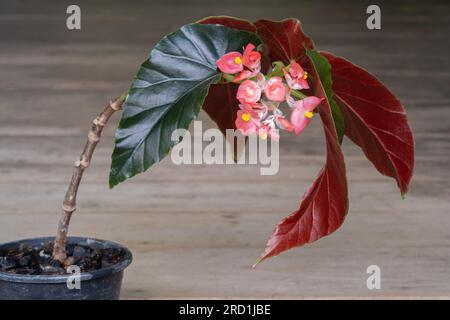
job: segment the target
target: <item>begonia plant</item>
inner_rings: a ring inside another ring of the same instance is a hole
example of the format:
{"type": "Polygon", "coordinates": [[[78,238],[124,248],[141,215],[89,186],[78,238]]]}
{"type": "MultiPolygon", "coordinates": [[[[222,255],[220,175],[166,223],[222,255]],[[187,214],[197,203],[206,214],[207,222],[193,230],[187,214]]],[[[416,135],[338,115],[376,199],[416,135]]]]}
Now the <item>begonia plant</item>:
{"type": "Polygon", "coordinates": [[[348,210],[348,194],[345,164],[341,144],[345,136],[361,148],[368,159],[381,174],[395,179],[403,197],[407,193],[414,166],[414,141],[402,103],[375,76],[346,60],[331,53],[318,50],[312,40],[303,33],[300,22],[296,19],[287,19],[280,21],[259,20],[254,23],[233,17],[220,16],[207,18],[185,26],[161,39],[141,66],[128,92],[110,104],[95,120],[85,148],[79,160],[66,196],[54,248],[54,258],[61,261],[65,259],[65,241],[71,216],[75,209],[76,195],[82,174],[89,163],[103,127],[114,111],[124,109],[115,137],[115,147],[113,151],[109,182],[112,187],[146,170],[166,156],[176,142],[171,140],[171,133],[177,129],[187,129],[202,109],[214,120],[223,133],[228,129],[239,129],[243,135],[259,135],[260,139],[280,140],[279,129],[299,136],[314,119],[321,120],[325,136],[326,160],[316,179],[304,195],[298,209],[279,222],[269,239],[260,261],[294,247],[315,241],[333,232],[342,225],[348,210]]]}

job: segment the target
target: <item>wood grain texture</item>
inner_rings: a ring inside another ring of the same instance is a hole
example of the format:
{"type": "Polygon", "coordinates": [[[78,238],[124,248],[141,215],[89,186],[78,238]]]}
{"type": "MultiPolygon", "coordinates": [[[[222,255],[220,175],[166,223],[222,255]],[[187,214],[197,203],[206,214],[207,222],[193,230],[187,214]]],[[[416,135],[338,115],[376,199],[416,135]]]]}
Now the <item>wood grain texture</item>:
{"type": "MultiPolygon", "coordinates": [[[[122,298],[200,297],[289,298],[364,296],[368,298],[405,296],[448,297],[450,290],[450,172],[447,167],[450,154],[449,48],[449,5],[447,1],[403,2],[395,4],[378,1],[382,9],[382,31],[368,31],[365,26],[365,9],[370,3],[359,2],[259,1],[255,4],[233,0],[212,5],[210,1],[133,1],[133,5],[124,5],[122,1],[77,1],[82,10],[82,31],[68,31],[65,27],[65,11],[70,1],[32,1],[1,0],[0,10],[0,243],[22,238],[53,234],[58,220],[60,205],[73,164],[82,147],[93,116],[99,112],[98,108],[128,87],[138,67],[154,44],[165,34],[186,23],[214,14],[236,15],[253,20],[262,17],[276,19],[295,16],[301,19],[305,32],[314,39],[317,47],[344,57],[374,73],[398,96],[405,106],[416,141],[416,169],[407,199],[401,200],[395,182],[378,174],[359,149],[345,139],[344,147],[349,179],[350,209],[344,225],[333,235],[265,262],[254,271],[250,268],[264,247],[266,239],[278,221],[297,208],[302,195],[324,163],[325,149],[321,127],[315,120],[302,137],[282,136],[280,172],[275,176],[260,176],[256,166],[174,166],[168,158],[148,172],[109,191],[107,183],[114,128],[119,117],[112,118],[80,187],[77,212],[72,219],[71,234],[109,239],[130,246],[136,258],[125,275],[122,298]],[[366,287],[366,267],[372,264],[380,265],[382,272],[382,291],[369,291],[366,287]]],[[[214,126],[203,113],[204,127],[214,126]]]]}

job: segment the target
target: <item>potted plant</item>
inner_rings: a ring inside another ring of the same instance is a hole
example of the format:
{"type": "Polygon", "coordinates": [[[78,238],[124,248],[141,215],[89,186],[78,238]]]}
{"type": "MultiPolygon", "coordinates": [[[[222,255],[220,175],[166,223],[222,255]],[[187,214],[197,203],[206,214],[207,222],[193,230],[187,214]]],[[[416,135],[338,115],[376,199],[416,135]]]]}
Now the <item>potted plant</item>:
{"type": "Polygon", "coordinates": [[[71,217],[76,208],[76,195],[83,174],[90,162],[103,128],[113,113],[123,108],[123,114],[115,136],[109,182],[110,188],[146,170],[165,157],[176,143],[170,136],[175,129],[187,129],[202,109],[215,121],[222,132],[228,129],[236,129],[245,135],[259,135],[260,139],[280,140],[279,129],[299,135],[316,116],[323,124],[327,154],[324,166],[302,200],[298,209],[284,219],[277,225],[257,263],[291,248],[315,241],[333,232],[342,225],[348,209],[348,195],[345,164],[341,146],[344,136],[359,146],[380,173],[395,179],[402,195],[406,194],[412,174],[414,161],[414,141],[402,104],[380,81],[363,69],[344,59],[327,52],[317,50],[312,40],[303,33],[300,22],[294,18],[279,21],[259,20],[254,23],[233,17],[220,16],[207,18],[185,26],[161,39],[141,66],[128,92],[110,103],[94,121],[82,154],[75,164],[75,168],[63,205],[63,211],[56,237],[18,241],[0,246],[0,298],[28,298],[109,299],[118,298],[123,270],[131,261],[131,254],[128,249],[107,241],[67,237],[71,217]],[[66,282],[72,275],[68,270],[73,266],[81,268],[81,290],[68,290],[66,282]]]}

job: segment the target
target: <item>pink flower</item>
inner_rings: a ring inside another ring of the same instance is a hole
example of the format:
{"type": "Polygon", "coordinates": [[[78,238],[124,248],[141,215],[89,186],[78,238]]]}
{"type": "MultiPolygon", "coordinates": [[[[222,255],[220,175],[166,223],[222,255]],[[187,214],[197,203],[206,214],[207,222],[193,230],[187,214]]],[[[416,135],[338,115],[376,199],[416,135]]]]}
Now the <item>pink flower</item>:
{"type": "Polygon", "coordinates": [[[268,111],[266,106],[260,103],[242,103],[244,104],[239,104],[239,108],[242,110],[251,114],[253,118],[261,120],[267,116],[268,111]]]}
{"type": "Polygon", "coordinates": [[[294,127],[294,131],[296,135],[299,135],[307,126],[310,122],[314,114],[313,113],[314,109],[321,103],[322,99],[314,96],[310,96],[305,98],[301,100],[296,101],[293,106],[293,109],[291,113],[291,122],[294,127]]]}
{"type": "Polygon", "coordinates": [[[261,126],[258,131],[258,132],[260,139],[267,139],[267,137],[269,137],[273,140],[278,142],[280,137],[279,132],[277,128],[275,123],[276,115],[270,115],[272,116],[268,116],[265,120],[261,122],[261,126]]]}
{"type": "Polygon", "coordinates": [[[237,115],[235,122],[236,127],[240,130],[243,135],[247,135],[252,134],[257,132],[257,130],[261,125],[258,118],[256,117],[250,112],[242,110],[238,110],[237,115]]]}
{"type": "Polygon", "coordinates": [[[235,83],[239,83],[244,80],[248,79],[252,77],[252,72],[249,70],[244,70],[238,74],[233,80],[232,82],[235,83]]]}
{"type": "Polygon", "coordinates": [[[239,83],[243,81],[244,80],[252,78],[258,75],[260,71],[260,67],[252,71],[248,70],[244,70],[237,75],[232,81],[234,83],[239,83]]]}
{"type": "Polygon", "coordinates": [[[261,58],[261,54],[257,51],[252,51],[256,48],[255,47],[252,43],[249,43],[244,50],[243,57],[243,65],[252,70],[260,69],[261,58]]]}
{"type": "Polygon", "coordinates": [[[243,111],[249,113],[254,118],[261,119],[261,113],[264,112],[264,106],[260,104],[256,103],[241,103],[240,105],[239,103],[239,108],[243,111]]]}
{"type": "Polygon", "coordinates": [[[286,119],[282,116],[278,116],[274,118],[276,123],[280,128],[290,132],[294,130],[294,126],[293,125],[290,121],[286,119]]]}
{"type": "Polygon", "coordinates": [[[278,130],[275,126],[271,126],[267,124],[263,124],[258,130],[258,132],[260,139],[264,140],[268,138],[266,137],[270,137],[273,140],[278,142],[280,138],[278,130]]]}
{"type": "Polygon", "coordinates": [[[277,102],[281,102],[285,100],[286,96],[287,90],[285,86],[281,77],[275,76],[269,79],[266,83],[264,92],[266,96],[269,100],[277,102]]]}
{"type": "Polygon", "coordinates": [[[254,81],[250,80],[247,80],[243,82],[239,86],[236,97],[242,103],[255,103],[259,101],[260,100],[262,91],[260,86],[254,81]]]}
{"type": "Polygon", "coordinates": [[[225,54],[218,60],[216,62],[217,67],[223,72],[229,74],[235,74],[242,71],[243,69],[242,54],[238,52],[230,52],[226,54],[225,54]]]}
{"type": "Polygon", "coordinates": [[[309,85],[306,79],[307,79],[308,75],[298,63],[294,61],[295,62],[292,62],[289,69],[289,74],[284,68],[283,70],[285,77],[289,87],[292,89],[298,90],[305,89],[309,89],[309,85]]]}

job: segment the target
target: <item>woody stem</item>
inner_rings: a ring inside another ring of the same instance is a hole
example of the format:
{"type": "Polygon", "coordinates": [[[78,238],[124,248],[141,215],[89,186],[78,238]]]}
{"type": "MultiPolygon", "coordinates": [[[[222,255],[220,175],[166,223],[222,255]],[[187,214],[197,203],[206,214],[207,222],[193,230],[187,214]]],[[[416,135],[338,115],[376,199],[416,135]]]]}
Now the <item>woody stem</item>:
{"type": "Polygon", "coordinates": [[[78,190],[84,171],[89,165],[94,151],[100,139],[102,131],[107,122],[114,112],[120,110],[125,99],[126,95],[124,94],[108,104],[105,108],[94,120],[88,135],[88,139],[82,152],[79,158],[75,163],[75,167],[73,173],[69,186],[64,198],[62,209],[62,214],[58,226],[57,234],[54,242],[53,255],[53,259],[62,262],[66,259],[66,241],[70,220],[73,213],[76,209],[76,199],[78,190]]]}

